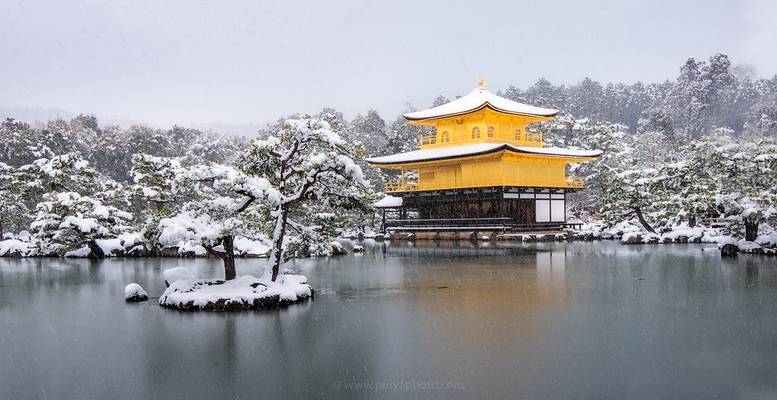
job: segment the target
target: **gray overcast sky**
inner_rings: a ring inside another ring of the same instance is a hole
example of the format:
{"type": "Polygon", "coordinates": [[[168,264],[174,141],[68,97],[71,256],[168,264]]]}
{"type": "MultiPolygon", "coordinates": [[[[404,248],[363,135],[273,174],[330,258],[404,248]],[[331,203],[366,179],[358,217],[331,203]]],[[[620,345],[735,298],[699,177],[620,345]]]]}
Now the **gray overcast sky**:
{"type": "Polygon", "coordinates": [[[112,117],[125,117],[164,126],[177,123],[268,121],[293,112],[315,112],[326,106],[336,107],[350,117],[373,107],[390,120],[409,103],[426,107],[439,93],[450,97],[470,91],[478,77],[485,77],[494,92],[512,83],[524,88],[542,76],[556,83],[575,83],[587,76],[602,81],[658,81],[674,77],[686,57],[706,58],[715,51],[729,54],[734,63],[751,63],[762,76],[777,74],[777,7],[774,1],[669,0],[618,1],[405,1],[321,2],[285,1],[186,1],[136,0],[126,1],[86,0],[70,1],[0,0],[0,107],[54,107],[112,117]]]}

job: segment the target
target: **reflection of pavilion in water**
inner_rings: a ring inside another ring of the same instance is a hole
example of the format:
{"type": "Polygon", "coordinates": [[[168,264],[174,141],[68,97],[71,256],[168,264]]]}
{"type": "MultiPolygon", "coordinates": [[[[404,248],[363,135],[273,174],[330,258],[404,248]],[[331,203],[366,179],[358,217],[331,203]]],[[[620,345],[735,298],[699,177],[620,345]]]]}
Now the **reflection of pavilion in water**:
{"type": "MultiPolygon", "coordinates": [[[[383,254],[401,256],[436,257],[477,256],[501,256],[534,254],[540,252],[550,252],[559,253],[558,249],[554,250],[554,242],[537,242],[529,243],[505,241],[462,241],[398,241],[384,242],[379,245],[383,254]]],[[[564,250],[560,250],[561,254],[564,255],[564,250]]]]}
{"type": "MultiPolygon", "coordinates": [[[[385,255],[414,258],[439,258],[439,263],[422,263],[430,266],[432,270],[443,268],[456,268],[457,275],[466,282],[468,274],[483,274],[482,268],[493,272],[492,276],[499,281],[490,283],[487,287],[498,288],[510,281],[522,284],[531,284],[531,288],[524,293],[532,292],[541,295],[552,293],[565,297],[566,293],[566,274],[567,260],[566,247],[559,247],[552,243],[535,243],[519,245],[509,242],[475,242],[465,241],[409,242],[400,241],[388,243],[383,243],[381,252],[385,255]],[[500,275],[510,277],[508,280],[499,279],[500,275]],[[478,256],[498,256],[479,259],[478,256]],[[517,281],[512,279],[518,277],[517,281]]],[[[440,282],[428,281],[430,287],[439,286],[440,282]]],[[[423,268],[419,273],[424,281],[423,268]]]]}
{"type": "Polygon", "coordinates": [[[538,243],[519,248],[480,248],[475,246],[435,247],[387,246],[386,253],[397,256],[405,266],[404,271],[419,288],[419,297],[412,308],[413,312],[422,312],[426,323],[423,329],[429,339],[423,346],[448,352],[450,359],[462,365],[483,362],[509,369],[528,367],[527,360],[531,360],[537,347],[543,345],[545,337],[553,334],[559,326],[559,316],[563,316],[572,289],[566,281],[567,257],[565,248],[538,243]],[[512,349],[504,352],[482,352],[484,348],[492,349],[507,348],[512,349]],[[419,260],[419,256],[430,255],[429,259],[419,260]],[[478,257],[484,253],[490,256],[478,257]]]}

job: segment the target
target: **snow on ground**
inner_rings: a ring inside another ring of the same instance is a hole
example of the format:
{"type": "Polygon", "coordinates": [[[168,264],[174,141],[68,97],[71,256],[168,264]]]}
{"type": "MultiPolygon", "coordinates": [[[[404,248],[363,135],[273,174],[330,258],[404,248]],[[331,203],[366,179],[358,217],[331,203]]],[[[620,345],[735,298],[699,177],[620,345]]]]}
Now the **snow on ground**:
{"type": "Polygon", "coordinates": [[[88,257],[90,253],[90,249],[86,246],[83,247],[76,250],[69,251],[64,254],[64,257],[71,258],[84,258],[88,257]]]}
{"type": "Polygon", "coordinates": [[[175,268],[170,268],[163,271],[163,278],[168,286],[172,285],[174,283],[179,280],[197,280],[198,278],[195,272],[188,268],[182,267],[173,267],[175,268]]]}
{"type": "Polygon", "coordinates": [[[131,302],[134,301],[143,301],[148,299],[148,295],[144,289],[140,285],[136,283],[131,283],[125,286],[124,291],[125,301],[131,302]]]}
{"type": "Polygon", "coordinates": [[[273,282],[268,279],[260,279],[249,275],[241,276],[229,281],[213,279],[179,279],[173,282],[160,297],[159,302],[161,306],[186,310],[228,310],[261,309],[273,308],[308,299],[313,296],[313,290],[307,283],[306,277],[299,275],[282,275],[278,276],[277,282],[273,282]]]}
{"type": "Polygon", "coordinates": [[[758,236],[755,241],[758,244],[764,247],[770,248],[777,249],[777,229],[767,234],[763,234],[758,236]]]}
{"type": "Polygon", "coordinates": [[[0,256],[10,256],[25,257],[33,255],[36,249],[36,248],[33,244],[17,239],[8,239],[0,241],[0,256]]]}

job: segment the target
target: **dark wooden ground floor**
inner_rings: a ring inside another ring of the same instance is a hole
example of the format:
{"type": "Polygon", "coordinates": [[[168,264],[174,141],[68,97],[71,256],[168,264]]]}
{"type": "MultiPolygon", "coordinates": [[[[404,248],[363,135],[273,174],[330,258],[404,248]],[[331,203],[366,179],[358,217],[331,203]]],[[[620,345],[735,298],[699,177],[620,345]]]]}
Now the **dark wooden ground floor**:
{"type": "Polygon", "coordinates": [[[383,230],[392,229],[421,230],[425,231],[464,228],[475,230],[527,230],[560,229],[567,226],[566,205],[566,194],[572,191],[570,189],[494,187],[490,188],[466,189],[445,191],[411,192],[398,194],[403,199],[401,207],[384,209],[383,230]]]}

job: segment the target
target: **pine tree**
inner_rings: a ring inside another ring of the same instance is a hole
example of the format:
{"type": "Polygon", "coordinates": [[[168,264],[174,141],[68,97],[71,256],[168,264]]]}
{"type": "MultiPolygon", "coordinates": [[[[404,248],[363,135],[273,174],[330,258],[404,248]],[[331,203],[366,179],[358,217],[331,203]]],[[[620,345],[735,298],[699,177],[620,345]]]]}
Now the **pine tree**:
{"type": "Polygon", "coordinates": [[[43,201],[37,204],[35,219],[31,224],[32,232],[39,241],[40,250],[41,254],[60,253],[69,250],[74,250],[86,245],[90,251],[89,256],[95,258],[105,258],[105,254],[97,242],[98,239],[113,238],[127,231],[127,226],[133,215],[110,206],[105,206],[95,199],[72,192],[62,192],[60,193],[48,193],[44,196],[43,201]]]}
{"type": "Polygon", "coordinates": [[[289,229],[301,235],[309,225],[295,219],[303,206],[311,201],[329,205],[335,210],[354,206],[362,201],[362,194],[368,183],[364,180],[361,169],[352,159],[355,149],[347,142],[324,120],[308,117],[287,120],[265,140],[253,140],[243,154],[239,163],[243,171],[252,176],[266,179],[279,195],[277,199],[268,205],[272,219],[272,250],[270,256],[271,278],[274,282],[279,275],[281,262],[289,255],[285,255],[287,233],[289,229]]]}
{"type": "Polygon", "coordinates": [[[705,95],[701,70],[705,67],[703,62],[699,63],[693,58],[689,58],[682,67],[679,75],[675,83],[667,97],[668,104],[674,112],[673,118],[677,127],[687,136],[695,137],[705,128],[705,117],[708,112],[708,104],[704,103],[705,95]]]}

